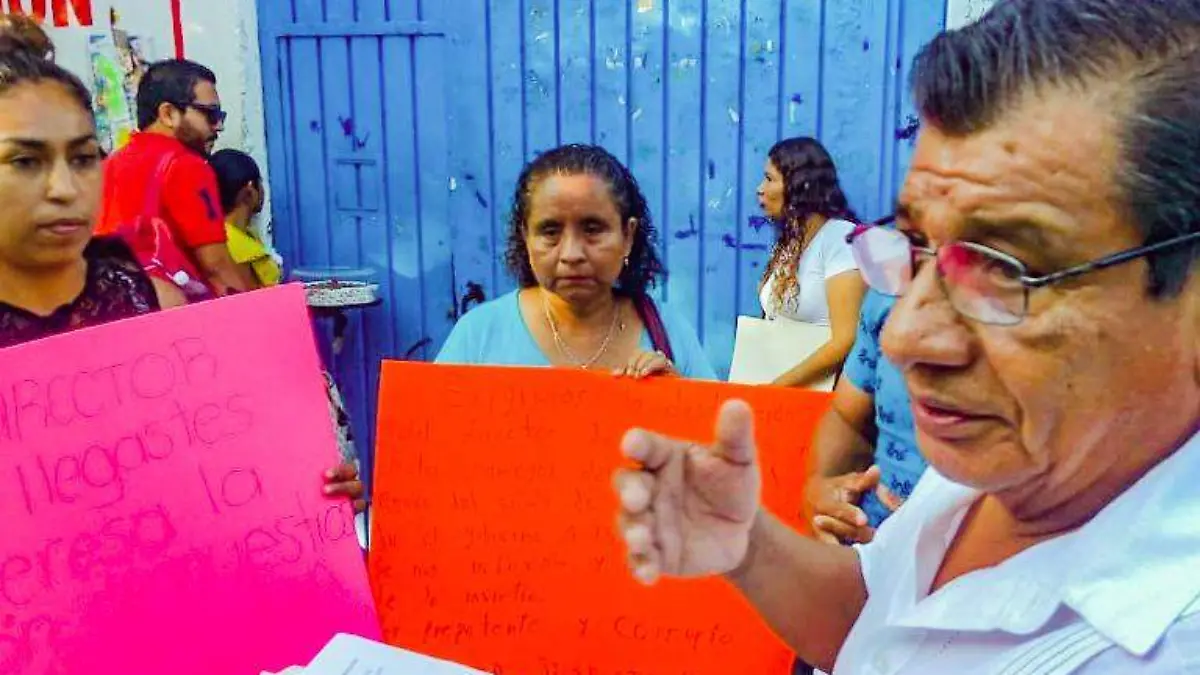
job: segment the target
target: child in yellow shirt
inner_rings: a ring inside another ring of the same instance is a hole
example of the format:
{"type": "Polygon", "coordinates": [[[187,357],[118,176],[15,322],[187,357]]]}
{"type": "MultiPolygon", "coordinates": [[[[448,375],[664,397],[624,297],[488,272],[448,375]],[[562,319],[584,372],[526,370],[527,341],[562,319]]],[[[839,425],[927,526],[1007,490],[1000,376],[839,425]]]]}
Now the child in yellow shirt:
{"type": "MultiPolygon", "coordinates": [[[[226,149],[211,155],[210,163],[216,175],[220,197],[226,220],[227,244],[234,261],[243,267],[259,288],[278,285],[283,279],[281,259],[268,249],[252,228],[252,219],[263,210],[265,200],[261,172],[255,161],[248,154],[236,150],[226,149]]],[[[357,456],[349,417],[340,393],[330,374],[325,372],[326,388],[342,458],[357,464],[357,456]]]]}
{"type": "Polygon", "coordinates": [[[252,219],[262,211],[264,204],[264,193],[261,172],[255,161],[248,154],[235,150],[226,149],[213,154],[209,161],[216,174],[221,201],[226,219],[227,245],[234,261],[243,266],[260,288],[279,284],[283,278],[280,262],[252,229],[252,219]]]}

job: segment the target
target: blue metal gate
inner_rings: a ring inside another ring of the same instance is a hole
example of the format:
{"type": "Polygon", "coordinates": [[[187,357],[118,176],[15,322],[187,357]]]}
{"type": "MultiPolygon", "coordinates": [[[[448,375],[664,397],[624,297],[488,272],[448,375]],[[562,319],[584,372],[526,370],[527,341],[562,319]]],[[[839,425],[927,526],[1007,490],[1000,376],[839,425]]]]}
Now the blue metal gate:
{"type": "Polygon", "coordinates": [[[947,0],[259,0],[277,244],[292,266],[366,266],[377,270],[384,283],[385,305],[364,315],[336,369],[355,414],[356,427],[370,448],[379,358],[433,356],[468,298],[495,297],[513,287],[501,264],[511,193],[521,165],[539,151],[564,142],[600,142],[626,161],[640,180],[658,222],[670,278],[661,294],[692,317],[715,366],[728,368],[737,314],[757,313],[755,291],[773,234],[757,222],[754,192],[767,150],[778,138],[818,135],[835,154],[854,207],[874,218],[888,210],[908,161],[915,122],[904,84],[915,50],[943,27],[947,0]]]}
{"type": "Polygon", "coordinates": [[[263,0],[259,9],[266,101],[275,242],[290,268],[366,267],[378,274],[384,302],[379,308],[353,313],[343,353],[332,355],[327,334],[322,348],[351,410],[360,449],[369,459],[380,359],[387,357],[428,358],[452,327],[454,307],[450,233],[447,221],[447,164],[445,94],[445,29],[438,16],[448,3],[377,0],[263,0]]]}
{"type": "Polygon", "coordinates": [[[566,142],[600,142],[628,163],[642,185],[659,228],[670,280],[661,292],[673,305],[692,316],[710,357],[720,372],[728,369],[738,313],[758,314],[756,290],[773,232],[762,227],[754,194],[769,146],[785,136],[819,136],[833,151],[854,206],[865,217],[879,216],[889,209],[907,164],[916,121],[904,87],[915,51],[943,27],[947,0],[457,0],[452,31],[457,69],[451,107],[451,168],[456,188],[450,198],[458,291],[477,283],[492,297],[513,287],[500,264],[513,183],[524,161],[544,149],[566,142]]]}

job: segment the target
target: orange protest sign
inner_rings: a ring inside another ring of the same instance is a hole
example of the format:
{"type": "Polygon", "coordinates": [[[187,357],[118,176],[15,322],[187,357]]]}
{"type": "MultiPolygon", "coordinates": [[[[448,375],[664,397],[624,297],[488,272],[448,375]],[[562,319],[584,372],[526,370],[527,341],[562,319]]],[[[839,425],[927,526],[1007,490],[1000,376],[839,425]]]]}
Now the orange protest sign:
{"type": "Polygon", "coordinates": [[[764,475],[764,500],[778,515],[795,520],[801,505],[807,448],[817,421],[827,408],[829,395],[803,391],[665,379],[639,382],[568,370],[461,367],[384,363],[381,391],[371,564],[373,587],[388,643],[503,675],[784,675],[790,672],[791,655],[739,595],[722,580],[674,581],[645,589],[630,578],[614,527],[616,500],[611,489],[611,472],[620,465],[619,439],[635,425],[704,442],[711,441],[716,410],[725,399],[740,398],[754,406],[764,475]]]}

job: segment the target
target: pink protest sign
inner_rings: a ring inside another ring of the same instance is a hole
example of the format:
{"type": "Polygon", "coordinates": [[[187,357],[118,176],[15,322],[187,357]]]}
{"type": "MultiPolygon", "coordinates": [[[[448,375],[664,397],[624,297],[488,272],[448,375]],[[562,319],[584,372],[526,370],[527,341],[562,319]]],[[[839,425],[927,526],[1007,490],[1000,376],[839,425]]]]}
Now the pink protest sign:
{"type": "Polygon", "coordinates": [[[33,675],[100,673],[253,675],[308,661],[338,632],[380,637],[350,504],[322,496],[323,473],[339,458],[301,288],[286,287],[224,299],[0,351],[0,674],[33,675]]]}

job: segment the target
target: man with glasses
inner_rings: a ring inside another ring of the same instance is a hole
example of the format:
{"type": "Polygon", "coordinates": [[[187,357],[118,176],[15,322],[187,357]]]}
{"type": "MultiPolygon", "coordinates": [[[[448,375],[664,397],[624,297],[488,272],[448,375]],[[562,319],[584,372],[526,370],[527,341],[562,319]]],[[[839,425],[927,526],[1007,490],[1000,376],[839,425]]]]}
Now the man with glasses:
{"type": "MultiPolygon", "coordinates": [[[[192,269],[204,277],[200,281],[219,294],[250,289],[254,284],[233,260],[226,246],[225,225],[215,175],[206,161],[222,131],[226,115],[221,106],[214,73],[206,67],[186,60],[168,60],[151,65],[140,81],[137,96],[139,133],[105,162],[103,203],[96,234],[128,233],[128,227],[144,215],[159,218],[166,225],[172,242],[192,269]]],[[[169,274],[156,274],[150,269],[157,285],[163,282],[184,286],[177,277],[180,271],[172,269],[169,274]]]]}
{"type": "Polygon", "coordinates": [[[899,297],[882,333],[882,351],[904,372],[920,447],[931,466],[905,506],[882,526],[871,543],[850,548],[821,545],[792,532],[762,508],[750,412],[743,403],[730,403],[718,417],[715,444],[707,448],[636,431],[624,439],[623,452],[642,466],[617,474],[621,528],[634,576],[648,584],[663,576],[725,575],[804,659],[838,675],[942,673],[1182,673],[1200,664],[1200,276],[1195,270],[1200,251],[1200,4],[1194,0],[1000,0],[979,23],[935,38],[917,57],[912,89],[924,123],[898,206],[896,231],[864,228],[852,237],[868,282],[878,291],[899,297]]]}

